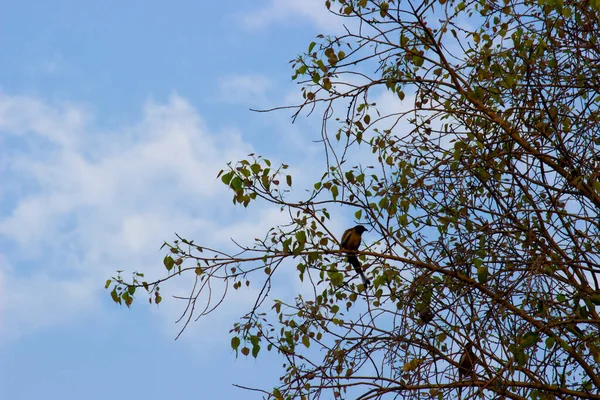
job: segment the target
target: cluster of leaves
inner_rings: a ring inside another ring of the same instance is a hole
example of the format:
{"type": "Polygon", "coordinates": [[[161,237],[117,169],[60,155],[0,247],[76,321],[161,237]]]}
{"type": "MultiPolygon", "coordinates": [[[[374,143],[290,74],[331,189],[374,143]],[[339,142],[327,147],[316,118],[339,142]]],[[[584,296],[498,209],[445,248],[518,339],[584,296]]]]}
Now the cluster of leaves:
{"type": "Polygon", "coordinates": [[[321,102],[326,105],[322,137],[327,168],[304,200],[291,202],[279,181],[293,184],[286,165],[274,168],[269,161],[253,154],[218,175],[234,193],[233,202],[247,207],[254,200],[263,199],[289,212],[290,224],[273,228],[252,247],[241,247],[234,252],[205,248],[180,238],[170,248],[164,263],[169,276],[149,284],[137,280],[127,283],[118,276],[111,293],[115,301],[130,305],[137,287],[152,288],[158,297],[158,284],[192,270],[197,281],[183,315],[203,315],[216,309],[226,296],[229,283],[237,290],[258,281],[261,289],[255,303],[232,329],[231,347],[237,355],[258,357],[261,349],[278,352],[286,360],[279,387],[263,392],[270,398],[359,398],[453,398],[459,388],[468,397],[527,399],[600,399],[600,282],[600,178],[600,1],[580,2],[574,0],[434,1],[327,0],[324,7],[347,22],[345,34],[333,37],[319,36],[294,63],[294,78],[302,87],[304,99],[296,114],[321,102]],[[373,282],[369,290],[352,280],[352,270],[339,254],[336,233],[329,231],[331,204],[352,208],[356,220],[372,228],[359,257],[373,282]],[[270,289],[282,265],[295,265],[300,280],[313,285],[312,296],[289,293],[289,298],[272,299],[270,289]],[[457,371],[459,357],[470,342],[477,357],[472,375],[461,380],[457,371]],[[382,114],[380,101],[384,92],[393,94],[395,111],[382,114]],[[223,281],[224,292],[216,296],[208,283],[223,281]],[[205,302],[199,312],[196,302],[205,302]],[[335,123],[335,134],[327,131],[335,123]],[[208,301],[199,294],[210,293],[208,301]]]}
{"type": "MultiPolygon", "coordinates": [[[[149,294],[148,300],[150,304],[154,303],[158,305],[162,301],[162,297],[160,295],[160,288],[157,282],[152,283],[151,286],[148,282],[139,279],[145,278],[143,273],[135,272],[132,275],[132,279],[130,283],[126,283],[121,274],[122,270],[117,272],[117,276],[106,280],[105,285],[105,289],[109,289],[113,285],[110,294],[113,301],[120,305],[124,304],[129,308],[132,304],[135,297],[136,289],[141,287],[145,289],[147,294],[149,294]]],[[[165,267],[167,264],[167,256],[165,259],[165,267]]]]}

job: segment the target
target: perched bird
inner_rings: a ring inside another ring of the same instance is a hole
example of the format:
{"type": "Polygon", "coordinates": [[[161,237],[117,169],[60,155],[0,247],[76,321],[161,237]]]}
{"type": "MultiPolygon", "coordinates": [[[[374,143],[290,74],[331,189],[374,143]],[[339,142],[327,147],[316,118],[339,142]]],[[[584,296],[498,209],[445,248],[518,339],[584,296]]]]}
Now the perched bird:
{"type": "Polygon", "coordinates": [[[426,324],[427,323],[431,322],[435,316],[435,314],[432,310],[429,305],[423,305],[418,311],[419,317],[422,322],[426,324]]]}
{"type": "Polygon", "coordinates": [[[464,350],[459,361],[459,366],[458,368],[459,372],[459,376],[461,379],[468,375],[469,375],[473,372],[476,359],[476,357],[472,349],[472,342],[466,342],[468,343],[464,346],[464,350]]]}
{"type": "MultiPolygon", "coordinates": [[[[458,365],[458,369],[459,377],[461,380],[467,376],[471,375],[473,373],[476,360],[476,357],[472,349],[472,344],[469,340],[464,347],[464,350],[459,361],[458,365]]],[[[459,386],[459,398],[461,398],[462,386],[459,386]]]]}
{"type": "Polygon", "coordinates": [[[356,225],[355,227],[348,229],[343,233],[341,241],[341,249],[348,252],[348,261],[352,266],[356,272],[360,275],[366,289],[369,286],[370,282],[366,277],[362,269],[362,267],[356,255],[351,253],[357,251],[361,243],[361,239],[362,233],[367,230],[364,226],[360,225],[356,225]]]}

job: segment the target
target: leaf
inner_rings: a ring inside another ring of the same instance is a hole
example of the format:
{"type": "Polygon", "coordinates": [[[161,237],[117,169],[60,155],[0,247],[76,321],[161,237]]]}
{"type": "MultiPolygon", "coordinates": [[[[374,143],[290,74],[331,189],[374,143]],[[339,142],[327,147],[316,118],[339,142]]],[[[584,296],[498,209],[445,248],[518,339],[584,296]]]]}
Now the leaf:
{"type": "Polygon", "coordinates": [[[259,345],[254,345],[252,349],[252,356],[256,359],[261,348],[259,345]]]}
{"type": "Polygon", "coordinates": [[[342,273],[335,271],[333,271],[328,273],[329,279],[331,283],[334,287],[336,287],[340,286],[343,282],[344,277],[342,273]]]}
{"type": "Polygon", "coordinates": [[[332,186],[330,190],[332,194],[334,200],[336,200],[337,197],[339,193],[338,187],[336,186],[332,186]]]}
{"type": "Polygon", "coordinates": [[[421,364],[422,360],[417,358],[418,359],[414,359],[404,364],[404,365],[402,368],[403,371],[408,372],[416,370],[420,364],[421,364]]]}
{"type": "Polygon", "coordinates": [[[123,294],[123,298],[127,307],[130,307],[133,302],[134,298],[130,296],[128,292],[126,292],[123,294]]]}
{"type": "Polygon", "coordinates": [[[488,271],[488,267],[484,265],[477,267],[477,271],[478,281],[483,284],[487,282],[488,280],[489,273],[488,271]]]}
{"type": "Polygon", "coordinates": [[[389,9],[389,4],[386,2],[382,2],[380,5],[380,15],[383,19],[387,14],[389,9]]]}
{"type": "Polygon", "coordinates": [[[242,189],[242,181],[239,176],[235,176],[231,182],[231,187],[236,191],[240,191],[238,190],[242,189]]]}
{"type": "Polygon", "coordinates": [[[105,289],[108,289],[111,283],[111,279],[107,279],[105,285],[105,289]]]}
{"type": "Polygon", "coordinates": [[[419,55],[413,55],[412,60],[413,64],[418,67],[421,67],[424,63],[424,58],[419,55]]]}
{"type": "Polygon", "coordinates": [[[169,255],[166,255],[163,261],[165,268],[169,271],[172,269],[175,263],[174,259],[169,255]]]}
{"type": "Polygon", "coordinates": [[[308,335],[304,335],[302,339],[302,342],[305,347],[308,348],[310,347],[310,339],[308,335]]]}
{"type": "Polygon", "coordinates": [[[111,292],[111,297],[115,303],[121,303],[120,297],[119,296],[115,287],[111,292]]]}
{"type": "Polygon", "coordinates": [[[305,230],[304,232],[303,230],[296,232],[295,236],[297,241],[302,244],[306,243],[306,239],[307,239],[305,230]]]}
{"type": "Polygon", "coordinates": [[[250,168],[252,172],[256,175],[258,175],[260,172],[262,168],[261,167],[258,163],[254,163],[250,168]]]}
{"type": "Polygon", "coordinates": [[[222,182],[228,186],[233,176],[233,171],[231,171],[229,172],[224,174],[221,178],[222,182]]]}
{"type": "Polygon", "coordinates": [[[286,182],[289,187],[293,186],[292,185],[292,176],[290,175],[286,175],[286,182]]]}
{"type": "Polygon", "coordinates": [[[522,347],[522,348],[526,348],[530,347],[534,345],[538,342],[540,338],[538,333],[532,332],[528,332],[522,337],[521,338],[519,342],[522,347]]]}
{"type": "Polygon", "coordinates": [[[237,351],[240,344],[241,343],[240,338],[236,336],[231,339],[231,345],[232,349],[237,351]]]}

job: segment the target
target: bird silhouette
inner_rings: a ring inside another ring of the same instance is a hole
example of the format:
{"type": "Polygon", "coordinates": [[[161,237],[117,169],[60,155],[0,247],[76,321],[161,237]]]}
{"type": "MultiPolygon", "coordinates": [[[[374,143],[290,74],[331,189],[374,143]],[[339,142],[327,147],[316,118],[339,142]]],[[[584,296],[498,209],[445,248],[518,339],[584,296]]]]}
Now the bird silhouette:
{"type": "MultiPolygon", "coordinates": [[[[465,344],[464,348],[463,353],[460,358],[458,365],[458,369],[459,377],[461,380],[473,373],[476,360],[476,357],[472,349],[472,344],[470,341],[465,344]]],[[[462,385],[459,388],[459,399],[461,398],[462,390],[462,385]]]]}
{"type": "Polygon", "coordinates": [[[360,225],[356,225],[355,227],[347,229],[343,234],[341,241],[341,249],[347,252],[348,256],[347,257],[349,262],[357,273],[361,276],[365,288],[369,287],[370,281],[366,277],[362,269],[362,267],[356,255],[352,253],[358,250],[361,243],[361,239],[362,233],[367,230],[364,226],[360,225]]]}

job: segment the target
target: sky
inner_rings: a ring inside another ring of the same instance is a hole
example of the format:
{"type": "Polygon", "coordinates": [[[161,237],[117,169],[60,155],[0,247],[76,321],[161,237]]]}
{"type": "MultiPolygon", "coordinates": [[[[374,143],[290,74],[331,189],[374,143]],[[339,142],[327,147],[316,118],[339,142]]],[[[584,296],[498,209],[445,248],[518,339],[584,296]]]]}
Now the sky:
{"type": "MultiPolygon", "coordinates": [[[[279,210],[261,204],[245,209],[233,206],[229,190],[215,177],[227,164],[255,151],[276,163],[289,163],[296,187],[311,187],[323,172],[322,148],[315,141],[319,134],[319,116],[291,121],[291,112],[256,113],[249,110],[290,104],[299,99],[299,87],[292,81],[289,60],[304,51],[317,34],[335,30],[339,23],[328,14],[321,0],[232,0],[225,2],[135,0],[94,2],[75,0],[0,1],[0,206],[0,397],[16,400],[47,398],[103,400],[113,396],[151,399],[178,398],[261,398],[258,394],[237,389],[232,384],[269,388],[277,384],[282,360],[275,355],[237,359],[230,347],[229,329],[256,293],[251,289],[232,296],[218,312],[191,325],[178,341],[174,340],[181,326],[175,323],[183,306],[168,295],[185,293],[188,283],[183,279],[171,285],[160,307],[138,300],[130,310],[113,304],[103,283],[119,269],[144,271],[149,278],[161,275],[162,243],[178,234],[217,246],[230,247],[232,238],[244,243],[263,235],[269,227],[286,220],[279,210]]],[[[302,290],[302,284],[290,276],[279,291],[302,290]]],[[[333,212],[333,230],[341,232],[348,221],[333,212]]]]}

